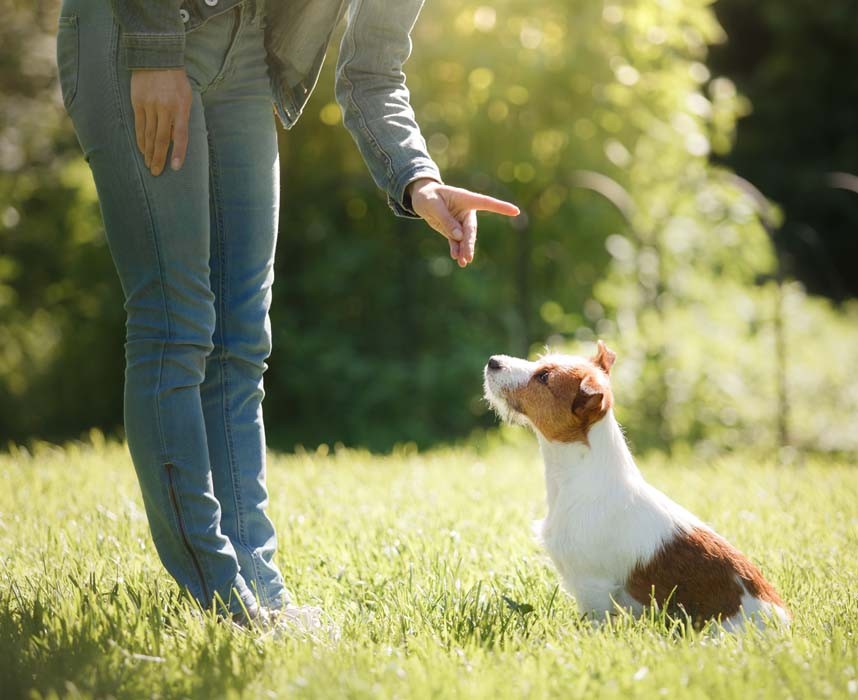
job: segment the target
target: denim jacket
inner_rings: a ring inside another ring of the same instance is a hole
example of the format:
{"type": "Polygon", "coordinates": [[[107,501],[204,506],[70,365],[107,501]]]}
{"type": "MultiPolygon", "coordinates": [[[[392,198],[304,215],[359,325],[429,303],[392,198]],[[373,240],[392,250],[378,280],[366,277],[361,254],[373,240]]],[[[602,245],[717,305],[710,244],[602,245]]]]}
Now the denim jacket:
{"type": "MultiPolygon", "coordinates": [[[[439,170],[429,155],[409,101],[409,94],[402,69],[412,50],[410,35],[424,0],[264,0],[255,0],[253,7],[264,19],[268,66],[275,109],[286,129],[295,125],[317,81],[334,29],[344,15],[348,18],[336,68],[336,98],[342,110],[344,122],[354,138],[376,184],[387,192],[389,205],[398,216],[416,216],[404,189],[412,180],[425,177],[441,181],[439,170]]],[[[111,0],[114,14],[122,30],[120,46],[125,64],[129,69],[183,67],[185,32],[195,28],[211,17],[233,8],[240,0],[111,0]]]]}

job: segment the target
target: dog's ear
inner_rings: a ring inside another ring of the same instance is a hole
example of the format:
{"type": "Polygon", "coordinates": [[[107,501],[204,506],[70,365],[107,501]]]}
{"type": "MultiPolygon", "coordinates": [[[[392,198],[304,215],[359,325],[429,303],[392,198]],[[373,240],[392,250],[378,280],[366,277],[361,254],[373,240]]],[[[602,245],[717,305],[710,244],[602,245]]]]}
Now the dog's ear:
{"type": "Polygon", "coordinates": [[[610,374],[610,370],[616,359],[616,354],[606,346],[602,340],[598,340],[597,345],[597,351],[592,360],[594,364],[602,369],[606,374],[610,374]]]}
{"type": "Polygon", "coordinates": [[[592,383],[588,377],[585,377],[579,386],[578,392],[571,406],[572,412],[578,417],[584,419],[601,410],[603,402],[604,395],[600,388],[592,383]]]}

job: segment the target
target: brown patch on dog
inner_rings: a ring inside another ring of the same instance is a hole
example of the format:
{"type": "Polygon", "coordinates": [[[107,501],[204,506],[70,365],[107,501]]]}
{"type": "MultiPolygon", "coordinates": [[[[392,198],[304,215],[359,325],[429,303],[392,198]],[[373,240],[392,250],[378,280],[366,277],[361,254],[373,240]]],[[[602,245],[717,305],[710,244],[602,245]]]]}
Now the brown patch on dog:
{"type": "Polygon", "coordinates": [[[649,561],[637,564],[626,582],[626,590],[636,601],[648,606],[654,599],[661,608],[666,605],[669,612],[687,614],[697,628],[707,620],[719,617],[726,619],[739,612],[744,591],[755,597],[786,609],[777,593],[751,561],[716,533],[697,528],[688,533],[678,534],[661,548],[649,561]]]}
{"type": "Polygon", "coordinates": [[[590,427],[605,415],[612,405],[613,399],[609,383],[600,370],[591,365],[568,366],[546,363],[537,367],[526,384],[519,388],[506,390],[505,396],[512,408],[526,416],[540,433],[550,440],[564,443],[579,442],[588,444],[587,437],[590,427]]]}

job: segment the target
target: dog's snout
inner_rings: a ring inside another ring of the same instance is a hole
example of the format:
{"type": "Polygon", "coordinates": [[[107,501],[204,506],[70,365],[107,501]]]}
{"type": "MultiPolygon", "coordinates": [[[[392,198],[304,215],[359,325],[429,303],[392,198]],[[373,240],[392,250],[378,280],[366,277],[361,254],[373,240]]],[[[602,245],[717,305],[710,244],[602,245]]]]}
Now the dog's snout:
{"type": "Polygon", "coordinates": [[[491,357],[489,360],[487,365],[490,370],[499,370],[503,368],[502,363],[495,357],[491,357]]]}

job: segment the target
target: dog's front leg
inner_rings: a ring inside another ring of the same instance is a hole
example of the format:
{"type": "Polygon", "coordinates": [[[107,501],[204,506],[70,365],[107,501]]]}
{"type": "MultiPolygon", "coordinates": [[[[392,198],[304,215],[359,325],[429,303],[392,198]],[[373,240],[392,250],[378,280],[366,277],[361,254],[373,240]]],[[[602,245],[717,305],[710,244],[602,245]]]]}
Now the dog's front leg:
{"type": "Polygon", "coordinates": [[[617,612],[617,597],[622,589],[615,581],[602,578],[588,578],[576,581],[573,592],[580,611],[597,624],[603,624],[609,617],[617,612]]]}

